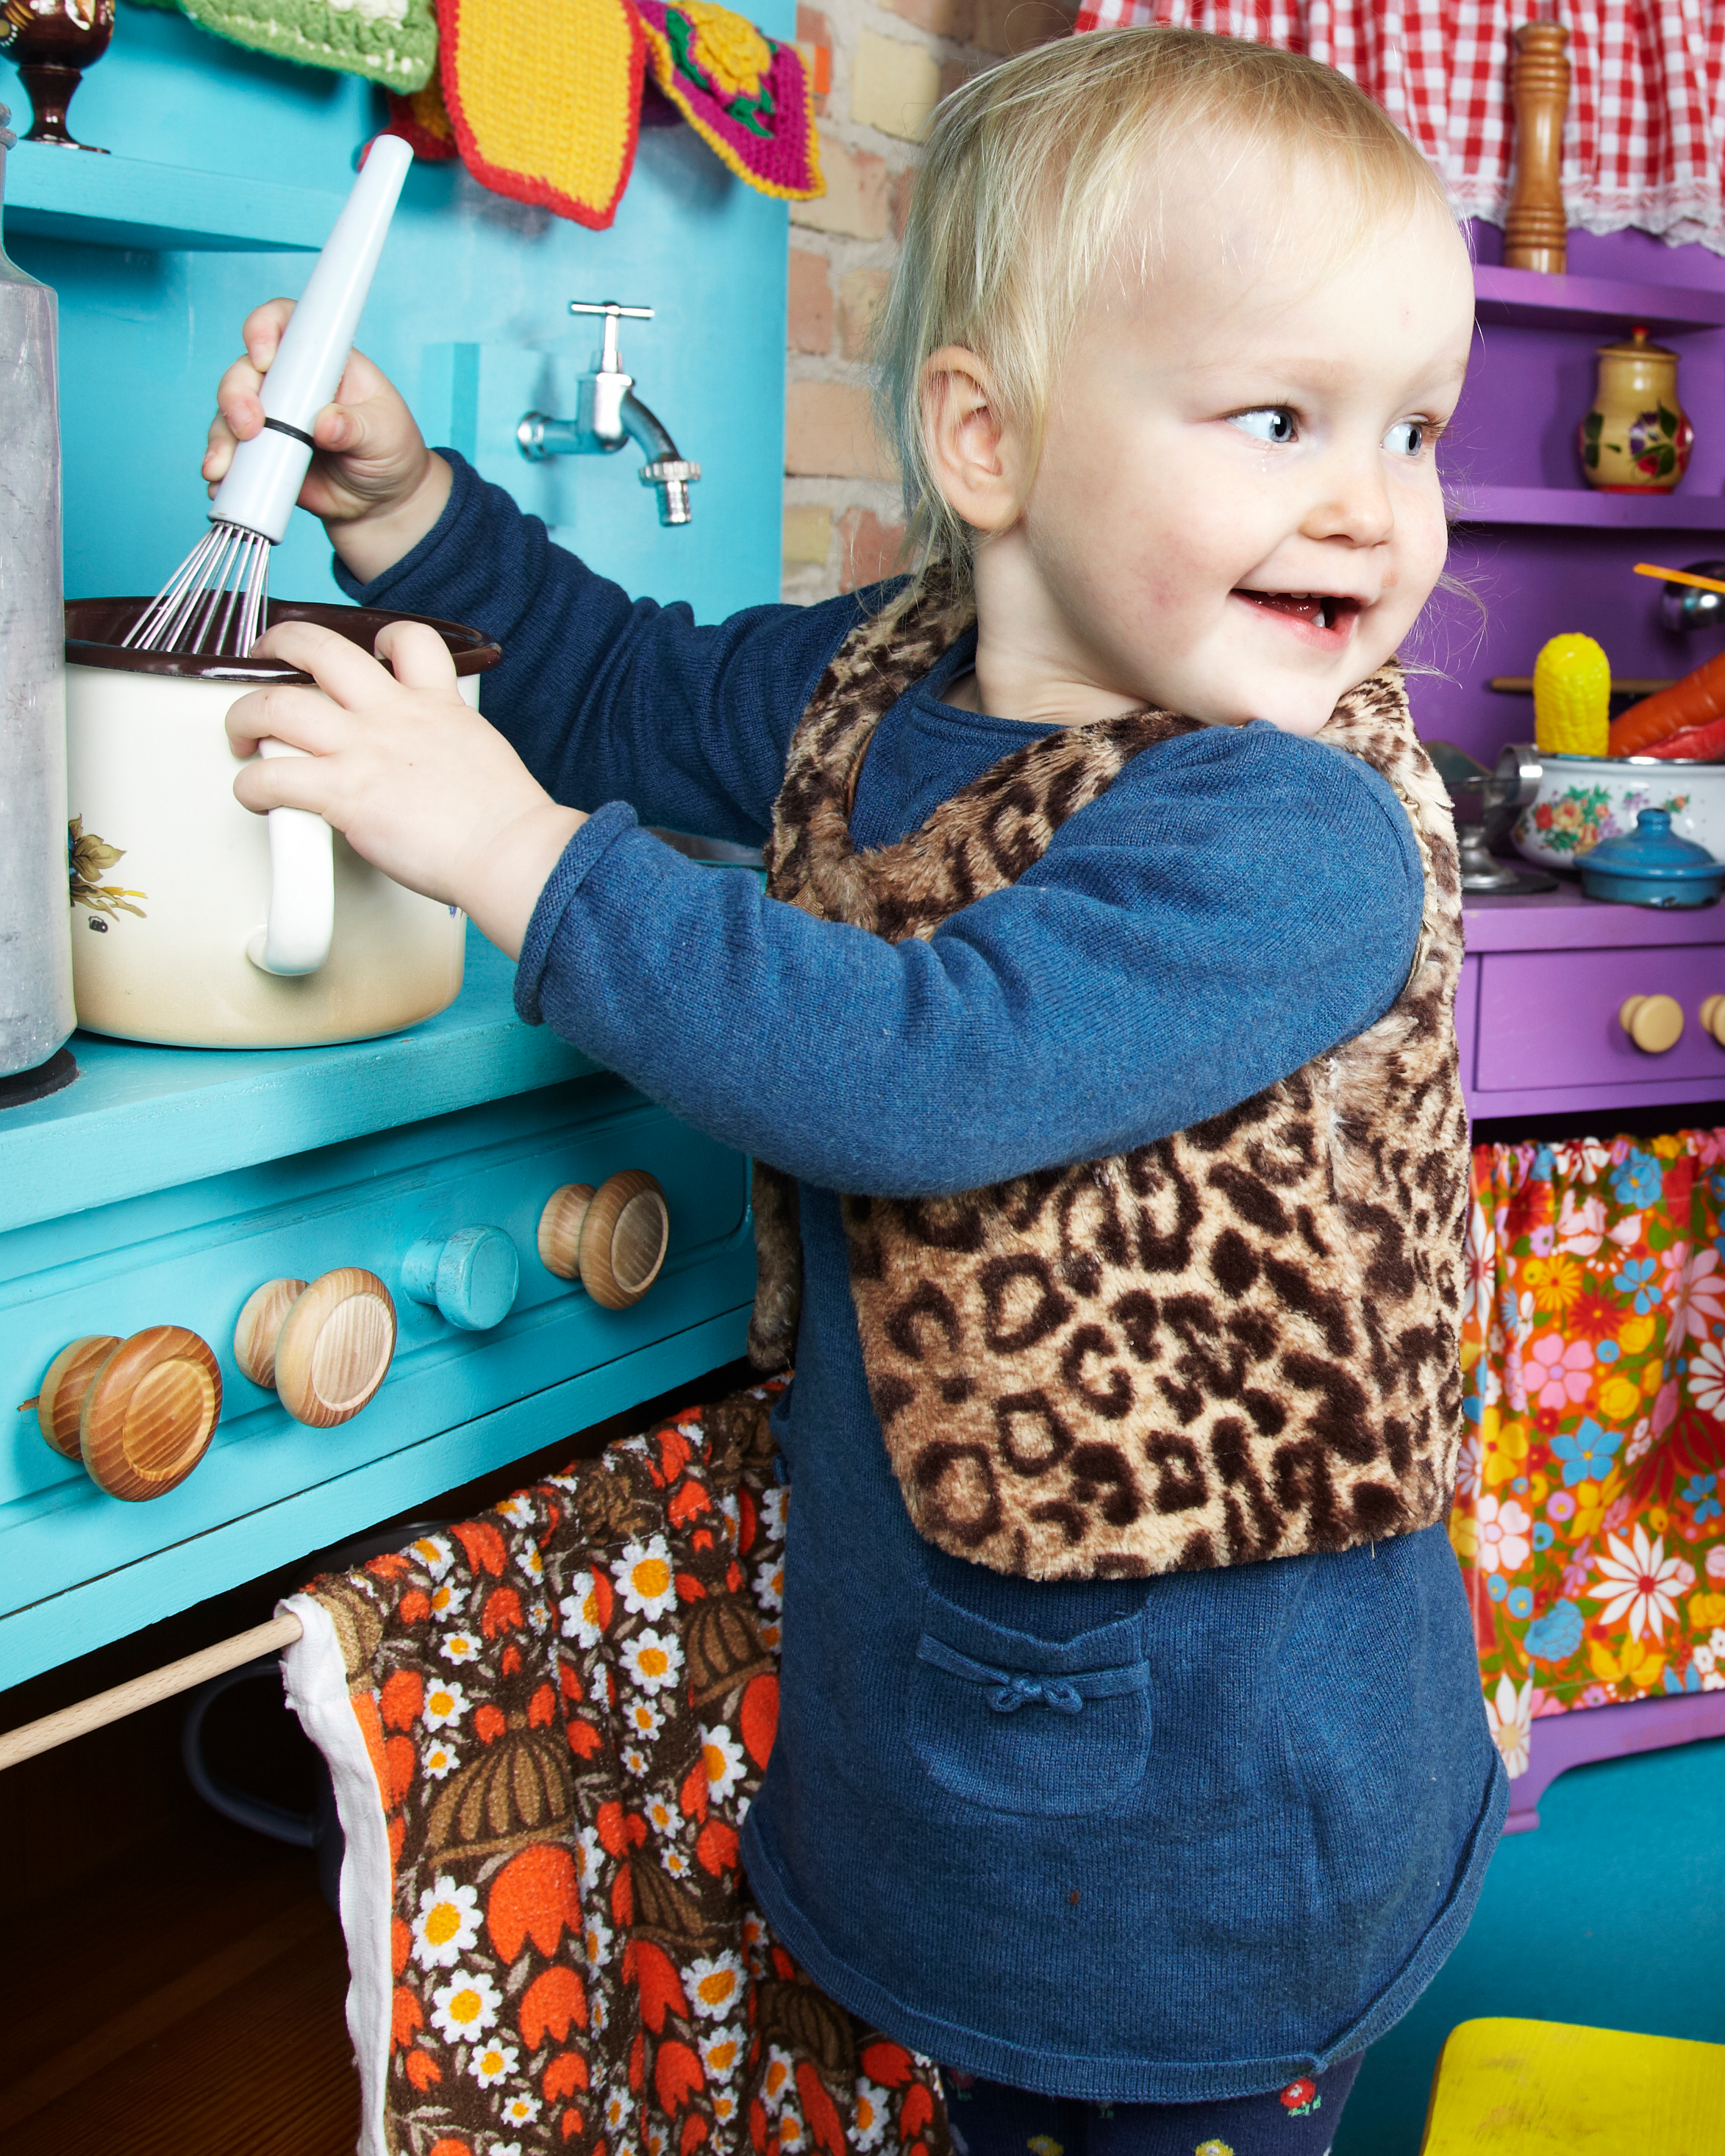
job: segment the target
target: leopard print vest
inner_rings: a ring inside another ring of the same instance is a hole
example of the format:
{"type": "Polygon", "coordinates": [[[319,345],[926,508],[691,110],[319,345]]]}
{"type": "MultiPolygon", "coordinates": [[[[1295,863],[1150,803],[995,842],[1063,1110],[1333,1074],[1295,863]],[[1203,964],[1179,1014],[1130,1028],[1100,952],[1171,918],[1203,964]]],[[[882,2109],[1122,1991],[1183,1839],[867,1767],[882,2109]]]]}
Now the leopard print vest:
{"type": "MultiPolygon", "coordinates": [[[[1452,1014],[1462,952],[1460,882],[1450,803],[1412,726],[1399,669],[1392,663],[1344,697],[1317,737],[1380,772],[1408,813],[1425,875],[1423,925],[1408,979],[1392,1009],[1366,1031],[1221,1116],[1115,1158],[1038,1171],[989,1188],[923,1201],[845,1195],[841,1204],[867,1379],[893,1471],[917,1531],[950,1555],[1038,1579],[1139,1576],[1349,1547],[1422,1528],[1447,1515],[1460,1431],[1459,1329],[1468,1146],[1452,1014]]],[[[1010,754],[945,803],[901,843],[859,854],[848,831],[854,782],[875,726],[970,624],[969,611],[940,587],[852,631],[823,675],[792,741],[766,857],[773,896],[893,940],[929,936],[955,911],[1015,881],[1133,757],[1196,722],[1150,710],[1056,732],[1010,754]]],[[[763,1368],[783,1363],[793,1352],[801,1280],[795,1183],[763,1164],[754,1186],[760,1279],[750,1350],[763,1368]]]]}

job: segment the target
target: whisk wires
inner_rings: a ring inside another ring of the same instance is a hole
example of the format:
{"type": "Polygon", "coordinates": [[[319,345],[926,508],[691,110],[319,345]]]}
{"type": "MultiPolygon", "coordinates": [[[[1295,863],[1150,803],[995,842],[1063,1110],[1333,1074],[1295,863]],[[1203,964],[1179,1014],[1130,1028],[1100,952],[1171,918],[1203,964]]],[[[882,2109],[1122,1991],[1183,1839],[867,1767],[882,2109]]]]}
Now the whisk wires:
{"type": "Polygon", "coordinates": [[[124,639],[124,648],[196,655],[245,657],[261,632],[265,619],[270,542],[260,533],[219,520],[170,578],[124,639]]]}

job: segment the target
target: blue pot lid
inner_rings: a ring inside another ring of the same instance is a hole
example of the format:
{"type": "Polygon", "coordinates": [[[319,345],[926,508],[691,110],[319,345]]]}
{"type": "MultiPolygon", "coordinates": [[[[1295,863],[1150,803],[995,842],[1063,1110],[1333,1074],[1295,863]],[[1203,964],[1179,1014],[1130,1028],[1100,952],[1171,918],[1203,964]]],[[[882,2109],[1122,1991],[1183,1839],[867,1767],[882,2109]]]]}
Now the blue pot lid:
{"type": "Polygon", "coordinates": [[[1603,839],[1582,857],[1578,865],[1584,874],[1602,873],[1613,876],[1679,883],[1719,876],[1724,866],[1702,846],[1673,834],[1670,811],[1647,807],[1638,813],[1636,830],[1603,839]]]}

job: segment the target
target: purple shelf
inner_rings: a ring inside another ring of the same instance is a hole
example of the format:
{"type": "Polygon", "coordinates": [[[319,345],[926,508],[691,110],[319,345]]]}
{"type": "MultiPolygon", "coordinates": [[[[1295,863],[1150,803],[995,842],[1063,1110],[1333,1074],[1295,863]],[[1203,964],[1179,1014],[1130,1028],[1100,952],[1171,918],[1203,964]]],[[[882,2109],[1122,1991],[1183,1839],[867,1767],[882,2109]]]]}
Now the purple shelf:
{"type": "Polygon", "coordinates": [[[1503,1832],[1511,1834],[1534,1830],[1539,1825],[1538,1800],[1556,1777],[1572,1767],[1725,1736],[1725,1691],[1710,1693],[1681,1694],[1540,1717],[1532,1723],[1529,1769],[1511,1783],[1511,1806],[1503,1832]]]}
{"type": "Polygon", "coordinates": [[[1463,910],[1465,946],[1469,956],[1491,952],[1590,949],[1697,944],[1725,944],[1725,908],[1718,905],[1670,911],[1605,903],[1584,898],[1578,883],[1565,882],[1554,892],[1521,896],[1464,896],[1463,910]]]}
{"type": "Polygon", "coordinates": [[[1725,531],[1725,495],[1677,494],[1646,497],[1598,493],[1579,485],[1572,489],[1480,485],[1458,489],[1454,519],[1459,524],[1709,532],[1725,531]]]}
{"type": "Polygon", "coordinates": [[[1482,322],[1519,326],[1574,330],[1626,329],[1643,324],[1655,335],[1725,327],[1725,292],[1696,286],[1575,275],[1548,275],[1537,272],[1479,264],[1475,270],[1477,318],[1482,322]]]}

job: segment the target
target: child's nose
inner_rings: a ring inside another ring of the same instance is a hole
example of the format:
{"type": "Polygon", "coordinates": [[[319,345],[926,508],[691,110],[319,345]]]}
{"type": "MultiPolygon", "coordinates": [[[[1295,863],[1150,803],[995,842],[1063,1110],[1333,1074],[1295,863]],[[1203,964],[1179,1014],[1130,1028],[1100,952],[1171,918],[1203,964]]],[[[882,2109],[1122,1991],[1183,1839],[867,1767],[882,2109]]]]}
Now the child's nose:
{"type": "Polygon", "coordinates": [[[1319,483],[1301,526],[1302,536],[1316,539],[1342,539],[1354,545],[1366,547],[1384,543],[1393,533],[1394,511],[1377,455],[1372,452],[1350,454],[1338,451],[1325,460],[1317,475],[1319,483]]]}

